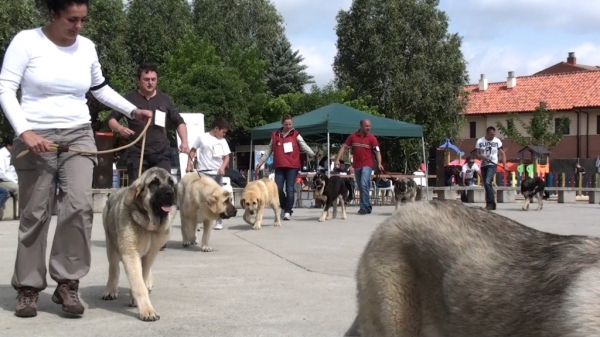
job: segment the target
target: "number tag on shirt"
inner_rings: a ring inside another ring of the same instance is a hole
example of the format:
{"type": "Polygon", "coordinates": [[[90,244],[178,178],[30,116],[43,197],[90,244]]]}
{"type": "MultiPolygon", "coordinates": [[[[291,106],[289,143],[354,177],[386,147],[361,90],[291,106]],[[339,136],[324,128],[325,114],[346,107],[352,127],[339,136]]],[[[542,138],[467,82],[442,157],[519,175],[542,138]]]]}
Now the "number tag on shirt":
{"type": "Polygon", "coordinates": [[[160,110],[157,109],[155,112],[155,116],[154,125],[160,126],[161,127],[165,127],[166,117],[166,112],[164,112],[160,110]]]}
{"type": "Polygon", "coordinates": [[[284,153],[291,153],[293,151],[293,147],[291,142],[285,142],[284,144],[283,142],[283,147],[284,153]]]}

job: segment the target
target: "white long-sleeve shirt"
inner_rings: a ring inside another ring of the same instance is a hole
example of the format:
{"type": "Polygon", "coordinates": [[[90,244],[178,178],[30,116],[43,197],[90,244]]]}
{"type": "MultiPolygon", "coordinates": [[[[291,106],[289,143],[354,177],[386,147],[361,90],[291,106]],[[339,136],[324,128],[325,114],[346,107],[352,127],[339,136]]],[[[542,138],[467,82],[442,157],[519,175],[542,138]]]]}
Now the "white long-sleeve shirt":
{"type": "Polygon", "coordinates": [[[0,181],[5,181],[12,182],[18,185],[18,177],[15,170],[14,166],[10,164],[11,158],[11,152],[5,147],[0,148],[0,181]]]}
{"type": "Polygon", "coordinates": [[[17,136],[28,130],[62,128],[71,128],[91,123],[91,118],[85,95],[89,90],[102,103],[132,119],[131,113],[136,107],[107,85],[99,63],[95,44],[87,38],[79,35],[74,44],[67,47],[57,46],[47,38],[40,27],[32,29],[24,30],[15,35],[7,48],[0,73],[0,105],[16,133],[17,136]],[[15,94],[20,84],[22,96],[20,104],[15,94]]]}

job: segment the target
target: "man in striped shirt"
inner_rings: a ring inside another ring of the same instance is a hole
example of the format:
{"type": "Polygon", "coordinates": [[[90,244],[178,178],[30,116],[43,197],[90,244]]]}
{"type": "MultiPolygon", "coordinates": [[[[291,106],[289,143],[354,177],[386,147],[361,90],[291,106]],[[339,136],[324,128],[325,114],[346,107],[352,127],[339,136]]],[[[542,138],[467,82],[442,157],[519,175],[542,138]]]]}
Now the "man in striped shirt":
{"type": "Polygon", "coordinates": [[[383,172],[383,168],[378,141],[375,136],[370,133],[371,123],[367,118],[360,121],[360,127],[358,131],[350,135],[340,149],[335,161],[336,167],[339,167],[339,163],[347,147],[351,147],[353,156],[352,166],[354,169],[356,183],[360,194],[360,209],[358,214],[370,214],[372,210],[369,194],[371,183],[371,177],[374,166],[373,153],[375,153],[379,170],[383,172]]]}

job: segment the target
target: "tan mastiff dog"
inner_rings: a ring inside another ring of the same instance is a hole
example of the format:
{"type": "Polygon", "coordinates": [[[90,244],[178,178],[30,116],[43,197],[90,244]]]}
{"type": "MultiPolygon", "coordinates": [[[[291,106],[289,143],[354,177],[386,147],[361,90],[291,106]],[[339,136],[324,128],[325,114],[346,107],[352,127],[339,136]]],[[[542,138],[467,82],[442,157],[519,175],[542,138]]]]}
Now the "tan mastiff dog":
{"type": "Polygon", "coordinates": [[[243,217],[244,221],[250,225],[251,225],[254,230],[260,230],[265,209],[268,205],[272,208],[275,214],[274,226],[281,226],[279,194],[276,183],[267,177],[248,183],[243,192],[240,202],[241,206],[245,211],[243,217]],[[250,220],[252,215],[256,215],[254,221],[250,220]]]}
{"type": "Polygon", "coordinates": [[[137,306],[139,311],[140,319],[144,321],[157,321],[160,317],[150,302],[149,294],[153,285],[151,270],[156,257],[163,245],[168,241],[172,222],[176,212],[176,182],[169,172],[164,169],[156,167],[147,170],[128,187],[120,189],[109,196],[102,215],[103,222],[106,238],[106,247],[109,264],[109,273],[106,291],[102,297],[103,300],[113,300],[117,298],[118,292],[118,283],[120,270],[119,261],[122,261],[130,284],[131,306],[137,306]]]}
{"type": "Polygon", "coordinates": [[[181,219],[181,229],[183,241],[182,245],[185,247],[198,244],[196,234],[199,222],[203,222],[203,233],[202,237],[201,250],[205,252],[210,252],[213,250],[209,245],[209,241],[212,228],[211,223],[217,219],[228,219],[237,215],[237,210],[233,204],[230,193],[221,186],[212,178],[197,172],[185,174],[178,184],[178,197],[181,219]]]}

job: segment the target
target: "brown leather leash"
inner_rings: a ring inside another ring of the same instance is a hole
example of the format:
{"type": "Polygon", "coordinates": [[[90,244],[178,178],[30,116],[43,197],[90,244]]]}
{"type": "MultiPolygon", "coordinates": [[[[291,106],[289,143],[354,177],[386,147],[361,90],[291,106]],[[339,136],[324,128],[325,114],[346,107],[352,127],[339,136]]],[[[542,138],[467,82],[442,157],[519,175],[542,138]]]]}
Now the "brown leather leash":
{"type": "MultiPolygon", "coordinates": [[[[49,146],[50,151],[65,152],[69,152],[83,154],[104,154],[117,152],[128,148],[139,142],[140,139],[142,139],[142,145],[141,150],[139,170],[138,177],[142,175],[143,162],[145,149],[146,137],[146,133],[148,129],[152,122],[152,118],[149,118],[146,125],[142,131],[134,141],[129,144],[116,148],[110,150],[94,151],[87,151],[72,149],[68,146],[64,145],[59,145],[51,143],[49,146]]],[[[17,155],[16,158],[20,158],[26,155],[31,151],[28,150],[24,150],[17,155]]]]}

